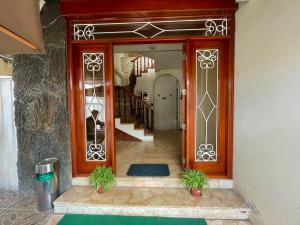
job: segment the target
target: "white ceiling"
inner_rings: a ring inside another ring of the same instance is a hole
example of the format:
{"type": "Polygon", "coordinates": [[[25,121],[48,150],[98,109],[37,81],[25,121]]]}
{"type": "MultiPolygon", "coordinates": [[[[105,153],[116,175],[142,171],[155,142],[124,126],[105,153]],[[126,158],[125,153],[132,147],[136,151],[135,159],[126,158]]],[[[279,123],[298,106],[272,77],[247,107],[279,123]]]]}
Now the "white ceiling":
{"type": "Polygon", "coordinates": [[[31,43],[37,47],[38,51],[32,49],[8,35],[0,31],[0,54],[6,54],[29,53],[35,53],[44,52],[43,37],[40,20],[39,1],[33,0],[0,0],[0,25],[17,35],[31,43]]]}
{"type": "Polygon", "coordinates": [[[183,44],[179,43],[175,43],[177,44],[146,44],[124,45],[118,45],[114,46],[114,53],[137,53],[154,59],[155,60],[156,70],[182,69],[182,67],[183,51],[182,53],[183,44]]]}

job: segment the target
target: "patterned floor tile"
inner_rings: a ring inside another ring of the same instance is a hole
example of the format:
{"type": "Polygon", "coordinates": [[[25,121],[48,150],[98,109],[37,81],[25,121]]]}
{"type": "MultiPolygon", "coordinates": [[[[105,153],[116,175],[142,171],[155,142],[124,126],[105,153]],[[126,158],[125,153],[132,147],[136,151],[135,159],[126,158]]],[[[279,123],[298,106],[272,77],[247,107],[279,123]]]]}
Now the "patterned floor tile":
{"type": "Polygon", "coordinates": [[[53,211],[46,211],[42,212],[37,210],[36,197],[32,196],[20,196],[16,192],[0,190],[0,225],[42,225],[46,223],[51,215],[53,211]]]}

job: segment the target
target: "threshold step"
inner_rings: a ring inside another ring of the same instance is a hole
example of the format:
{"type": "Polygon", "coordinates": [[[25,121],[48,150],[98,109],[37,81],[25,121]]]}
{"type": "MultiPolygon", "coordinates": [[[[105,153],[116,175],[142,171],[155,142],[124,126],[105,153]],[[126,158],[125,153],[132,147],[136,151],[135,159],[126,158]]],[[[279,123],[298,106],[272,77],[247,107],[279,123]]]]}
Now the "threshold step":
{"type": "MultiPolygon", "coordinates": [[[[116,186],[123,187],[155,187],[176,188],[184,188],[184,186],[181,181],[180,178],[158,177],[118,177],[117,175],[116,180],[116,186]]],[[[229,179],[209,179],[209,188],[234,189],[233,188],[233,180],[229,179]]],[[[86,177],[77,177],[72,179],[72,185],[79,186],[87,186],[89,185],[88,178],[86,177]]]]}
{"type": "Polygon", "coordinates": [[[91,187],[85,186],[72,186],[54,202],[54,213],[93,214],[121,215],[144,216],[179,217],[201,218],[219,220],[247,220],[250,209],[232,190],[218,189],[208,189],[205,195],[200,198],[193,197],[187,189],[179,188],[147,188],[125,187],[113,187],[111,192],[100,194],[94,191],[91,187]]]}

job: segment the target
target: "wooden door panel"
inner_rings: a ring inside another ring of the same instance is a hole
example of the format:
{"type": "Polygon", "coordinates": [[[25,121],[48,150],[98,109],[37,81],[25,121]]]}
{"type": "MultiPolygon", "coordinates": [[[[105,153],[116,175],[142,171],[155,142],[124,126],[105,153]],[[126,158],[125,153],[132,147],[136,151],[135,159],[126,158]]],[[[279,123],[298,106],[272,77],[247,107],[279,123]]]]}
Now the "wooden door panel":
{"type": "Polygon", "coordinates": [[[112,60],[111,45],[107,43],[90,45],[74,45],[73,50],[73,69],[72,79],[69,79],[73,87],[73,108],[72,125],[71,129],[75,132],[72,149],[73,159],[73,176],[84,176],[88,174],[98,165],[114,166],[114,120],[113,91],[112,60]]]}
{"type": "Polygon", "coordinates": [[[189,47],[188,63],[190,70],[187,80],[188,85],[187,114],[187,138],[188,136],[187,144],[189,153],[189,164],[191,168],[201,169],[210,176],[217,177],[226,177],[228,173],[227,168],[229,146],[227,142],[229,133],[229,119],[228,115],[229,109],[229,64],[229,44],[228,40],[190,40],[189,47]],[[214,95],[208,90],[213,88],[213,79],[216,84],[214,95]],[[216,133],[208,129],[216,126],[216,133]],[[197,93],[197,82],[198,84],[198,96],[197,93]],[[209,85],[206,80],[210,81],[209,85]]]}
{"type": "Polygon", "coordinates": [[[187,167],[187,158],[186,137],[186,113],[186,80],[187,64],[186,66],[187,60],[186,61],[187,51],[187,45],[185,44],[184,43],[183,48],[184,58],[182,64],[183,65],[182,68],[183,69],[182,74],[182,78],[181,97],[181,107],[182,127],[181,131],[182,131],[181,135],[181,139],[182,157],[182,167],[183,169],[187,167]]]}

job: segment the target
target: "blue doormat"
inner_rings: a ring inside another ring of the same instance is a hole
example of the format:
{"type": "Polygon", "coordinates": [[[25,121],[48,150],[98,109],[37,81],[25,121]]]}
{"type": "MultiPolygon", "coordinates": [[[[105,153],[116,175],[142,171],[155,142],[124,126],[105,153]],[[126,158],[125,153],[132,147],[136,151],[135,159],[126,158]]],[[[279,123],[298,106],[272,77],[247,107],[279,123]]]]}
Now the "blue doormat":
{"type": "Polygon", "coordinates": [[[129,169],[127,173],[128,176],[168,176],[170,175],[169,168],[167,164],[131,164],[129,169]]]}

